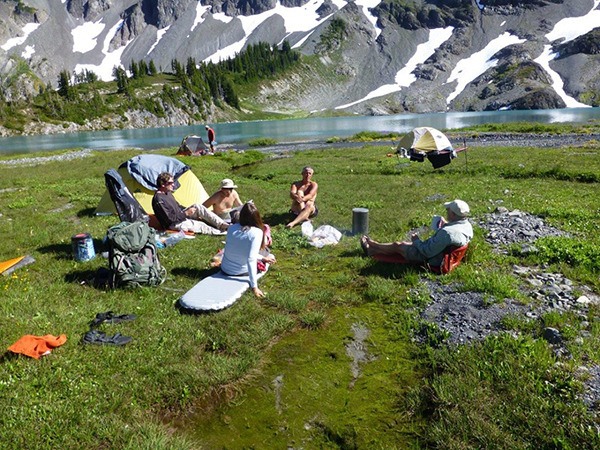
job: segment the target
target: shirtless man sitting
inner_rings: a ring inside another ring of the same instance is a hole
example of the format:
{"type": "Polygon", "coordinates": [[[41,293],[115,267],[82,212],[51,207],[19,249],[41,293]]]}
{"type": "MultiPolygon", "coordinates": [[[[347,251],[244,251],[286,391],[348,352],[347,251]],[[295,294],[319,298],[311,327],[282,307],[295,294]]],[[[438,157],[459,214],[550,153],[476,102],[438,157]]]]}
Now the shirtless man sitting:
{"type": "Polygon", "coordinates": [[[213,212],[222,219],[227,222],[231,222],[232,220],[231,214],[234,209],[239,210],[243,205],[238,194],[235,190],[237,187],[231,179],[223,179],[221,182],[220,189],[208,198],[202,205],[208,208],[212,207],[213,212]]]}
{"type": "Polygon", "coordinates": [[[291,228],[300,223],[310,219],[318,214],[318,209],[315,203],[318,189],[318,184],[311,180],[315,170],[311,167],[307,166],[302,169],[302,179],[291,184],[290,195],[292,202],[290,212],[296,217],[285,226],[291,228]]]}

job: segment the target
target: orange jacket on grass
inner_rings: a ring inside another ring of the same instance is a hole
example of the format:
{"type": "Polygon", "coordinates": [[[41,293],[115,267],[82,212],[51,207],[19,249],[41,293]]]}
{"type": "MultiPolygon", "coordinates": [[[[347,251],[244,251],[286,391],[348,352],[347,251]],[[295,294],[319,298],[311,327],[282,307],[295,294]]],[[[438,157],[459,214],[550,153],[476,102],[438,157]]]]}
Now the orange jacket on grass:
{"type": "Polygon", "coordinates": [[[25,335],[8,348],[9,351],[26,355],[33,358],[38,359],[42,356],[49,354],[53,348],[63,345],[67,340],[66,335],[62,334],[59,336],[47,335],[43,336],[25,335]]]}

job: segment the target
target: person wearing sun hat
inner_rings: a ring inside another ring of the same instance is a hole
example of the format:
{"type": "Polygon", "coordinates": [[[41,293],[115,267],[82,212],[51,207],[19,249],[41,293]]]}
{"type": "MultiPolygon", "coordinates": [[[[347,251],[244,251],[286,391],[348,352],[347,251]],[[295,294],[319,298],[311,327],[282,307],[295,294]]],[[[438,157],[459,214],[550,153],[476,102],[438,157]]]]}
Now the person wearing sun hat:
{"type": "Polygon", "coordinates": [[[429,238],[422,241],[416,233],[411,236],[411,241],[384,243],[380,243],[367,236],[362,236],[360,242],[363,250],[367,256],[384,255],[400,255],[407,261],[413,263],[421,263],[426,262],[432,266],[439,266],[442,262],[444,250],[450,246],[463,246],[469,243],[473,236],[473,230],[468,218],[470,211],[470,207],[465,201],[457,199],[443,204],[446,209],[446,219],[435,215],[432,223],[435,233],[429,238]]]}
{"type": "Polygon", "coordinates": [[[469,217],[468,216],[470,212],[470,208],[468,204],[464,201],[457,199],[450,202],[444,203],[444,207],[448,210],[452,211],[456,215],[461,218],[469,217]]]}
{"type": "Polygon", "coordinates": [[[235,217],[235,212],[240,210],[243,205],[237,192],[235,189],[238,187],[231,179],[226,178],[221,181],[219,190],[209,197],[202,205],[208,208],[211,208],[214,213],[226,222],[232,222],[232,212],[235,217]]]}

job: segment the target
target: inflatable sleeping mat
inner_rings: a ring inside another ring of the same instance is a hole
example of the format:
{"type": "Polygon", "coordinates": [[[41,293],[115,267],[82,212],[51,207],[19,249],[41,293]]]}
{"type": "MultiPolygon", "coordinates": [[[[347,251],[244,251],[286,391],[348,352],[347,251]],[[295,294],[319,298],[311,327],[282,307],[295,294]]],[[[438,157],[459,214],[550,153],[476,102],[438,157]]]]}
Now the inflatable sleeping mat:
{"type": "MultiPolygon", "coordinates": [[[[203,279],[182,296],[179,300],[179,304],[183,309],[193,311],[211,311],[220,310],[230,306],[237,301],[250,286],[248,275],[234,276],[225,275],[222,271],[218,272],[203,279]]],[[[268,270],[268,265],[267,270],[256,274],[259,280],[268,270]]]]}

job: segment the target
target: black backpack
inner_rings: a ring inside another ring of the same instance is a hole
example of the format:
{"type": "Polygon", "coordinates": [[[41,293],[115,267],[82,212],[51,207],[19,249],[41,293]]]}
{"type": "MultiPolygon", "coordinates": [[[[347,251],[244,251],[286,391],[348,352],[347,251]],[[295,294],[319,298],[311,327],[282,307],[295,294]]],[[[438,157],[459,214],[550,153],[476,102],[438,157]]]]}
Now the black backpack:
{"type": "Polygon", "coordinates": [[[121,221],[128,222],[133,222],[142,220],[147,222],[149,217],[135,197],[130,192],[118,171],[114,169],[109,169],[104,175],[105,179],[105,183],[111,199],[115,205],[118,214],[121,221]]]}
{"type": "Polygon", "coordinates": [[[107,239],[110,277],[109,282],[110,286],[115,287],[133,288],[143,286],[157,286],[165,282],[167,271],[160,263],[157,252],[155,230],[143,221],[131,222],[123,222],[110,228],[107,232],[107,239]]]}

